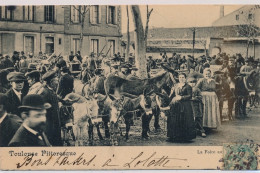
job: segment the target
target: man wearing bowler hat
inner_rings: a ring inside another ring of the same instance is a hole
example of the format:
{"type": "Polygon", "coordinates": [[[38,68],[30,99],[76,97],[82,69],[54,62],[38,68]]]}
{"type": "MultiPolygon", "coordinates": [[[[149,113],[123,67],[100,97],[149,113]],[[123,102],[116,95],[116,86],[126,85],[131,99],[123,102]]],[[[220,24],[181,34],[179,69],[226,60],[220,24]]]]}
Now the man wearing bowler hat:
{"type": "Polygon", "coordinates": [[[46,120],[46,110],[50,108],[52,106],[48,103],[45,103],[42,97],[43,96],[33,94],[31,95],[27,95],[23,100],[23,104],[19,108],[21,112],[21,115],[24,120],[23,124],[20,127],[16,132],[14,136],[11,140],[8,146],[14,147],[25,146],[52,146],[49,142],[47,137],[44,132],[45,128],[46,120]]]}
{"type": "Polygon", "coordinates": [[[21,105],[24,95],[22,92],[23,86],[24,88],[24,83],[26,80],[25,76],[20,72],[12,72],[7,75],[7,79],[10,83],[12,87],[8,90],[6,94],[8,98],[8,102],[7,107],[6,109],[8,113],[14,114],[20,116],[20,113],[18,107],[21,105]]]}
{"type": "Polygon", "coordinates": [[[22,123],[23,122],[21,118],[16,115],[7,113],[6,111],[7,101],[8,97],[4,94],[0,93],[0,147],[7,147],[8,145],[8,144],[22,123]]]}
{"type": "Polygon", "coordinates": [[[46,133],[49,139],[50,143],[54,146],[62,146],[61,133],[61,123],[59,115],[59,111],[58,98],[56,92],[53,88],[52,86],[55,79],[56,71],[47,71],[42,77],[42,81],[43,79],[46,83],[43,90],[39,94],[43,96],[45,102],[49,103],[53,106],[51,108],[47,110],[46,119],[46,133]]]}
{"type": "Polygon", "coordinates": [[[67,66],[61,68],[61,76],[59,80],[59,83],[57,88],[57,92],[58,96],[62,99],[68,94],[72,92],[74,88],[74,78],[69,74],[69,70],[67,66]]]}

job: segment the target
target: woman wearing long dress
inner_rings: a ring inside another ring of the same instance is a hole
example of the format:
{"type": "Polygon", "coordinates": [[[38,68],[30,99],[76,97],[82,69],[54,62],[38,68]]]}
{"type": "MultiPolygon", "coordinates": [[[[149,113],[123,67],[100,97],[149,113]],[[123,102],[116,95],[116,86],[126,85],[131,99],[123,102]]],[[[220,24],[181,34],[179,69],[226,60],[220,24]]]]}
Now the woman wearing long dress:
{"type": "Polygon", "coordinates": [[[216,84],[215,80],[211,78],[211,71],[209,68],[205,68],[203,72],[204,78],[200,79],[195,86],[201,90],[202,100],[204,105],[203,114],[203,127],[210,128],[216,128],[221,124],[219,106],[219,102],[216,93],[216,84]]]}
{"type": "Polygon", "coordinates": [[[170,103],[170,110],[168,114],[167,123],[167,133],[168,141],[172,142],[185,141],[189,141],[195,138],[196,138],[196,132],[194,119],[192,109],[191,102],[192,94],[192,90],[191,86],[186,83],[186,74],[184,73],[180,73],[178,77],[179,81],[173,89],[170,98],[173,98],[170,103]]]}

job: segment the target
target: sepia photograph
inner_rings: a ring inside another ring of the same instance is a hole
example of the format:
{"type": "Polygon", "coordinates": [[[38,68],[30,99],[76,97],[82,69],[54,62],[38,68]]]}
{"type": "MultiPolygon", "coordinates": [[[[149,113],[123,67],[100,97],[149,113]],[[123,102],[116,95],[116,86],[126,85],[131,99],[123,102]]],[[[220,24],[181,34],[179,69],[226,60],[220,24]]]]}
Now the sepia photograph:
{"type": "MultiPolygon", "coordinates": [[[[123,146],[126,152],[128,147],[141,147],[145,148],[162,146],[168,149],[185,146],[192,147],[221,147],[225,144],[244,143],[256,144],[257,148],[260,142],[259,127],[260,119],[260,4],[238,5],[214,4],[200,5],[150,5],[84,5],[0,5],[0,146],[7,150],[10,157],[16,156],[16,151],[22,155],[20,147],[27,147],[27,152],[36,147],[42,147],[41,156],[51,156],[56,154],[47,150],[55,147],[59,149],[85,147],[96,147],[93,151],[104,148],[112,151],[123,146]]],[[[248,154],[245,162],[231,166],[230,162],[223,161],[226,169],[257,169],[256,148],[252,156],[242,149],[248,154]]],[[[235,147],[223,151],[231,155],[235,147]]],[[[209,150],[203,151],[204,154],[211,154],[209,150]]]]}

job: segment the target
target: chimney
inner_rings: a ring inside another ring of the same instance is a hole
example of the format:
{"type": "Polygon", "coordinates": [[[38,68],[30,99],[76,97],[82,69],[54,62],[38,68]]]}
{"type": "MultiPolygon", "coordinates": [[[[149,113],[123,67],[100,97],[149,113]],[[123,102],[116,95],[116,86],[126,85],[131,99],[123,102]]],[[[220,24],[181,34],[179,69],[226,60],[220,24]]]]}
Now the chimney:
{"type": "Polygon", "coordinates": [[[220,18],[224,17],[224,6],[222,6],[224,5],[220,6],[220,18]]]}

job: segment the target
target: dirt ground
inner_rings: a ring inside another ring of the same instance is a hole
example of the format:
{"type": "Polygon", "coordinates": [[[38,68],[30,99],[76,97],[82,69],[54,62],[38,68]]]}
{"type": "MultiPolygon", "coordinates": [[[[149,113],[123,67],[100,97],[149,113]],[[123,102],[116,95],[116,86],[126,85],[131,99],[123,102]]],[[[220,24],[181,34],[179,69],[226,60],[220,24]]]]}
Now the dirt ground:
{"type": "MultiPolygon", "coordinates": [[[[188,143],[171,143],[166,141],[167,137],[166,136],[166,120],[160,117],[160,125],[162,130],[159,132],[155,132],[153,125],[154,121],[153,118],[150,123],[150,131],[149,136],[151,137],[147,140],[143,140],[141,137],[141,130],[142,132],[141,124],[141,120],[139,119],[134,120],[134,126],[131,126],[129,139],[130,140],[126,141],[124,136],[119,136],[119,146],[219,146],[225,143],[245,142],[247,139],[252,140],[257,143],[260,143],[260,137],[259,133],[260,129],[260,108],[253,108],[252,110],[248,109],[247,111],[249,118],[242,120],[237,119],[230,121],[226,119],[221,125],[218,129],[213,130],[207,133],[207,137],[203,138],[199,136],[195,139],[188,143]]],[[[101,132],[105,140],[99,140],[96,131],[94,131],[94,141],[93,146],[110,146],[109,139],[105,138],[104,131],[101,127],[101,132]]],[[[84,146],[88,146],[88,138],[85,134],[83,144],[84,146]]],[[[69,144],[74,145],[74,143],[71,139],[69,144]]],[[[123,133],[125,133],[124,129],[123,127],[123,133]]]]}

